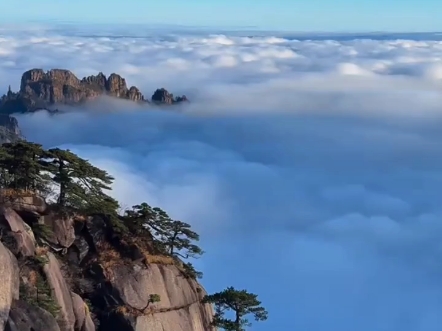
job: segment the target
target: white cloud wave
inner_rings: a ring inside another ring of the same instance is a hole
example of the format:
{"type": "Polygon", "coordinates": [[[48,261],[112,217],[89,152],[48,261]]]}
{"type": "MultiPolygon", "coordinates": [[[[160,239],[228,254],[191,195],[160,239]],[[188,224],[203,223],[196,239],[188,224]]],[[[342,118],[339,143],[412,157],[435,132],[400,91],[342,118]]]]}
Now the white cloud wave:
{"type": "Polygon", "coordinates": [[[107,100],[77,112],[51,117],[42,112],[18,118],[27,138],[47,144],[68,147],[116,175],[115,193],[125,207],[146,200],[169,211],[172,216],[189,221],[201,232],[203,245],[208,254],[196,263],[205,273],[204,285],[211,291],[231,284],[258,293],[270,312],[270,321],[254,325],[254,330],[369,331],[375,330],[436,331],[441,323],[442,265],[440,188],[442,183],[441,85],[440,62],[442,51],[441,41],[343,39],[327,40],[291,40],[278,36],[248,37],[236,35],[168,35],[153,37],[105,37],[57,35],[47,29],[27,32],[0,30],[0,88],[18,88],[21,71],[34,67],[72,69],[78,76],[116,72],[125,76],[129,84],[138,86],[149,96],[156,87],[165,87],[175,93],[187,95],[193,102],[181,112],[135,108],[132,104],[107,100]]]}

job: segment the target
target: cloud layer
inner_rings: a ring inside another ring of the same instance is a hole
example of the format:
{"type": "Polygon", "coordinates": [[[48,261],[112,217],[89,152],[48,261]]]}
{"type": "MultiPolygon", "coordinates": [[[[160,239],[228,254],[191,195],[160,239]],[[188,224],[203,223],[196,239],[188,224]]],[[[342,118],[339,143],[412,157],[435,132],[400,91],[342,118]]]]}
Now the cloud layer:
{"type": "Polygon", "coordinates": [[[179,112],[135,108],[131,103],[108,101],[53,118],[43,112],[18,118],[27,138],[47,145],[68,147],[117,176],[115,195],[127,206],[143,201],[163,207],[173,216],[190,222],[201,234],[206,255],[195,264],[206,273],[203,283],[210,292],[232,285],[257,293],[271,314],[268,322],[254,325],[253,330],[437,331],[442,321],[442,245],[440,240],[442,233],[440,194],[442,185],[442,135],[441,131],[442,43],[428,35],[428,40],[371,39],[355,39],[336,36],[331,40],[285,38],[277,36],[204,35],[200,34],[133,36],[102,36],[38,29],[30,31],[0,29],[0,60],[1,88],[18,87],[21,72],[34,67],[71,69],[80,76],[94,74],[99,71],[120,73],[149,96],[155,88],[163,86],[174,92],[187,95],[194,102],[179,112]]]}

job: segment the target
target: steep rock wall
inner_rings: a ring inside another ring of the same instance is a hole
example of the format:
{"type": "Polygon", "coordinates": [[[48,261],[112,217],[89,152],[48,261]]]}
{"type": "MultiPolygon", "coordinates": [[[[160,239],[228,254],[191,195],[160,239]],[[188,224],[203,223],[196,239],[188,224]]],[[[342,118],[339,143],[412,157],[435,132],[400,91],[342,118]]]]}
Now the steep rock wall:
{"type": "MultiPolygon", "coordinates": [[[[115,236],[111,223],[103,216],[96,215],[85,219],[70,218],[69,226],[49,226],[56,223],[58,214],[52,212],[41,198],[25,198],[21,197],[0,207],[4,228],[12,233],[20,233],[28,237],[26,249],[32,243],[35,249],[17,250],[15,256],[0,241],[0,330],[17,331],[111,331],[115,330],[128,331],[214,331],[210,324],[213,317],[212,306],[200,303],[206,293],[200,284],[194,279],[185,275],[178,262],[160,256],[153,262],[142,254],[153,254],[148,243],[142,250],[136,245],[129,245],[121,238],[115,236]],[[75,240],[66,241],[64,249],[59,249],[41,238],[37,232],[33,233],[31,228],[43,225],[52,229],[54,235],[59,238],[72,237],[72,230],[75,234],[75,240]],[[35,291],[40,292],[38,279],[48,286],[50,297],[59,309],[56,313],[46,311],[35,299],[35,291]],[[150,303],[151,294],[157,294],[162,299],[158,302],[150,303]]],[[[143,238],[142,242],[149,242],[149,238],[143,238]]],[[[63,217],[57,221],[63,222],[63,217]]]]}

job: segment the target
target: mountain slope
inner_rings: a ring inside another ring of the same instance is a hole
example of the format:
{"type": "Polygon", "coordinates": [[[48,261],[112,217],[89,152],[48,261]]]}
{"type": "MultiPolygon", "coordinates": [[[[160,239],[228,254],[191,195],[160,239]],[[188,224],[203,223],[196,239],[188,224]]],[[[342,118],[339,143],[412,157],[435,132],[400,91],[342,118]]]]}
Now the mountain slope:
{"type": "Polygon", "coordinates": [[[107,216],[97,214],[86,218],[62,215],[37,195],[31,195],[4,199],[0,204],[0,228],[1,232],[0,253],[2,287],[0,293],[0,330],[17,331],[113,331],[215,331],[210,325],[213,315],[212,306],[200,303],[206,292],[194,278],[185,272],[180,261],[156,253],[152,245],[152,238],[127,236],[118,233],[107,216]],[[160,301],[151,302],[151,294],[159,295],[160,301]]]}

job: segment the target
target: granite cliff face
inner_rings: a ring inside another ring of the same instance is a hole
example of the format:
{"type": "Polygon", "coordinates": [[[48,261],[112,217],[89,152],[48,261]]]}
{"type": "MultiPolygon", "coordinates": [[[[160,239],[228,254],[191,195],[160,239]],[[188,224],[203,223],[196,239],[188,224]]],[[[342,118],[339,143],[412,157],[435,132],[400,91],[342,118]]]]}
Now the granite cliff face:
{"type": "Polygon", "coordinates": [[[152,244],[152,238],[138,238],[119,234],[105,215],[92,215],[88,217],[63,216],[46,203],[43,198],[31,195],[4,199],[0,202],[0,280],[0,330],[17,331],[214,331],[209,322],[213,319],[212,306],[200,303],[206,292],[196,280],[184,272],[179,260],[156,254],[152,244]],[[153,303],[149,300],[152,294],[158,294],[162,300],[153,303]]]}

